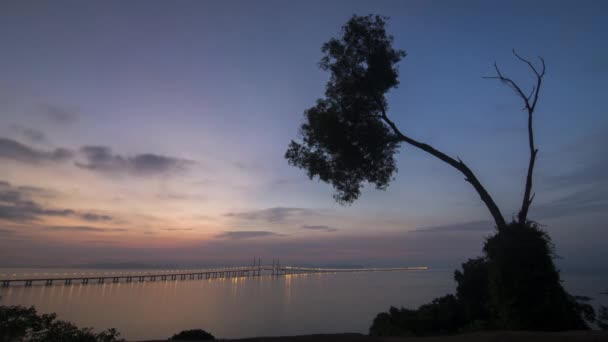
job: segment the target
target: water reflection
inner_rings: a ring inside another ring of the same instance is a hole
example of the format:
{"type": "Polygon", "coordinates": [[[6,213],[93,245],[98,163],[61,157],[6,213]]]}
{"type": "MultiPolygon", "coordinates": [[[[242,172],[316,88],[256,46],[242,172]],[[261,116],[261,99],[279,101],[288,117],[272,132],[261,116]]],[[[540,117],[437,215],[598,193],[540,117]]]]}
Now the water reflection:
{"type": "Polygon", "coordinates": [[[288,335],[313,333],[366,332],[375,314],[386,309],[391,305],[417,306],[437,296],[453,290],[451,272],[426,271],[415,272],[308,274],[192,280],[173,280],[149,282],[72,284],[68,285],[58,284],[50,286],[36,285],[31,287],[13,286],[0,290],[3,305],[34,305],[42,312],[57,312],[61,319],[72,321],[80,326],[90,326],[99,329],[115,327],[128,339],[152,339],[165,338],[183,329],[202,328],[220,337],[233,338],[266,335],[288,335]]]}

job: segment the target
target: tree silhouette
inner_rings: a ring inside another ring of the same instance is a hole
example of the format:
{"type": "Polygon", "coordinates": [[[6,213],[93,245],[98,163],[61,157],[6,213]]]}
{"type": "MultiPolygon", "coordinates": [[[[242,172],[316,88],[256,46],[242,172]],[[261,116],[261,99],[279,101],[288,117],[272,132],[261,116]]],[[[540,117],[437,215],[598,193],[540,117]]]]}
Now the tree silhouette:
{"type": "Polygon", "coordinates": [[[90,328],[80,328],[69,322],[58,320],[56,314],[38,314],[34,307],[27,308],[22,306],[0,306],[0,342],[7,342],[18,341],[39,342],[54,341],[69,342],[73,341],[82,342],[111,342],[124,341],[124,339],[119,339],[120,333],[113,328],[96,333],[90,328]]]}
{"type": "MultiPolygon", "coordinates": [[[[385,32],[386,17],[376,16],[358,16],[354,15],[342,28],[341,37],[331,39],[322,46],[323,57],[320,63],[321,69],[329,71],[331,76],[326,86],[325,98],[318,99],[316,105],[304,111],[305,120],[300,129],[301,143],[292,140],[285,155],[290,165],[306,170],[309,178],[319,177],[322,181],[332,184],[336,191],[334,197],[339,203],[351,203],[359,197],[362,186],[367,182],[375,185],[379,189],[386,189],[397,169],[394,156],[403,142],[430,154],[461,172],[478,194],[490,212],[499,230],[506,226],[506,222],[498,206],[474,173],[461,159],[449,156],[430,145],[414,139],[402,132],[389,117],[386,93],[399,85],[397,64],[406,56],[405,51],[393,48],[393,37],[385,32]]],[[[518,217],[520,223],[526,223],[529,207],[534,197],[532,193],[532,178],[534,165],[538,151],[535,147],[532,122],[545,72],[545,64],[541,57],[542,69],[538,69],[529,61],[521,57],[514,50],[514,55],[529,66],[536,75],[537,81],[530,95],[526,95],[518,84],[501,73],[500,69],[495,65],[497,76],[489,77],[498,79],[515,90],[517,94],[524,102],[528,115],[528,125],[530,157],[523,201],[518,217]]]]}
{"type": "Polygon", "coordinates": [[[194,329],[190,330],[186,330],[182,331],[177,334],[173,335],[170,339],[172,341],[210,341],[215,340],[214,336],[206,331],[201,329],[194,329]]]}

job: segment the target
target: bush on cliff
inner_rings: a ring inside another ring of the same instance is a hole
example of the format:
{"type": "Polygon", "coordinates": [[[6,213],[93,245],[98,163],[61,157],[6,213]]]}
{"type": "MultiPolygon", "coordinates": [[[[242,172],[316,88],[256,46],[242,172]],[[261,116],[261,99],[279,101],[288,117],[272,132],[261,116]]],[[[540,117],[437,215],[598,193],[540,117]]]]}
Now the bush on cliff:
{"type": "Polygon", "coordinates": [[[392,308],[388,313],[382,313],[377,316],[370,329],[370,334],[377,336],[430,335],[486,329],[530,330],[552,331],[589,329],[588,322],[596,321],[593,308],[585,302],[588,298],[572,296],[566,292],[562,285],[558,271],[553,261],[554,253],[550,238],[537,224],[530,222],[524,225],[514,222],[509,224],[487,239],[483,247],[484,256],[469,260],[462,265],[462,271],[456,270],[454,277],[457,283],[456,296],[449,295],[439,298],[414,310],[392,308]]]}

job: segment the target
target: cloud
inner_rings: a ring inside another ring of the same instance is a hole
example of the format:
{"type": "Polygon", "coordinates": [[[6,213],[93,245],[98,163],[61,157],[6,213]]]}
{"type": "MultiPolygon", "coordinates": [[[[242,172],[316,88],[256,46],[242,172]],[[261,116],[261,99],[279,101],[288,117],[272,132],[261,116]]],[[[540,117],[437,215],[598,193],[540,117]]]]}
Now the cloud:
{"type": "Polygon", "coordinates": [[[270,183],[271,186],[283,186],[297,184],[306,182],[308,179],[303,177],[301,178],[279,178],[271,182],[270,183]]]}
{"type": "Polygon", "coordinates": [[[158,198],[163,200],[180,201],[190,201],[194,200],[199,201],[205,201],[208,199],[206,196],[198,194],[174,193],[176,192],[168,192],[166,193],[159,193],[157,196],[158,198]]]}
{"type": "Polygon", "coordinates": [[[100,227],[82,226],[50,226],[48,227],[44,227],[43,230],[48,231],[57,231],[80,232],[98,232],[102,233],[113,232],[126,232],[128,229],[120,228],[104,228],[100,227]]]}
{"type": "Polygon", "coordinates": [[[96,240],[82,240],[81,242],[85,244],[100,245],[116,245],[119,243],[116,241],[96,240]]]}
{"type": "Polygon", "coordinates": [[[47,141],[45,134],[41,131],[34,129],[18,125],[12,125],[13,130],[28,140],[35,143],[39,143],[47,141]]]}
{"type": "Polygon", "coordinates": [[[584,162],[577,168],[567,173],[555,176],[547,177],[547,184],[553,188],[560,188],[572,186],[584,186],[599,183],[607,184],[608,182],[608,162],[608,157],[605,157],[604,154],[599,154],[596,160],[591,160],[584,162]]]}
{"type": "Polygon", "coordinates": [[[13,230],[8,229],[0,228],[0,235],[11,235],[15,233],[15,231],[13,230]]]}
{"type": "MultiPolygon", "coordinates": [[[[85,157],[85,162],[76,161],[75,165],[82,168],[100,172],[127,172],[139,175],[149,175],[164,174],[175,171],[182,171],[195,162],[194,161],[149,153],[139,154],[132,156],[123,156],[113,153],[109,147],[101,146],[85,146],[80,148],[80,153],[85,157]]],[[[0,138],[0,158],[18,161],[23,163],[36,164],[43,162],[62,162],[73,158],[74,154],[71,150],[60,148],[49,151],[40,150],[11,139],[5,138],[0,138]]]]}
{"type": "MultiPolygon", "coordinates": [[[[50,198],[55,197],[56,193],[53,191],[46,189],[38,187],[32,186],[20,186],[16,188],[20,192],[29,196],[34,196],[39,197],[50,198]]],[[[7,186],[10,183],[5,182],[7,186]]]]}
{"type": "Polygon", "coordinates": [[[548,189],[560,192],[561,196],[547,202],[532,205],[530,216],[538,220],[542,219],[557,218],[608,211],[608,160],[608,155],[605,150],[608,145],[608,125],[598,127],[595,131],[580,138],[576,141],[561,149],[555,157],[555,164],[549,170],[559,170],[566,166],[576,166],[567,172],[547,177],[542,182],[547,185],[548,189]]]}
{"type": "Polygon", "coordinates": [[[129,159],[132,165],[136,172],[151,173],[165,172],[183,167],[188,161],[183,160],[175,158],[152,154],[141,154],[129,159]]]}
{"type": "Polygon", "coordinates": [[[280,237],[285,235],[269,231],[226,231],[216,236],[216,238],[225,239],[238,240],[271,237],[280,237]]]}
{"type": "Polygon", "coordinates": [[[334,232],[338,231],[338,229],[324,225],[304,225],[300,227],[302,228],[302,229],[318,231],[330,232],[334,232]]]}
{"type": "Polygon", "coordinates": [[[109,221],[113,219],[111,216],[107,215],[91,213],[84,213],[79,215],[80,218],[87,221],[94,222],[105,221],[109,221]]]}
{"type": "Polygon", "coordinates": [[[533,205],[530,210],[530,216],[538,220],[544,219],[564,217],[589,213],[604,212],[608,212],[608,189],[593,186],[582,189],[561,197],[555,200],[535,206],[533,205]]]}
{"type": "Polygon", "coordinates": [[[482,232],[484,231],[491,232],[494,226],[494,224],[487,221],[474,221],[460,224],[456,224],[436,226],[419,228],[409,231],[411,233],[433,233],[456,232],[482,232]]]}
{"type": "Polygon", "coordinates": [[[79,109],[76,107],[61,106],[57,105],[45,104],[41,106],[43,114],[51,121],[58,124],[70,124],[78,121],[79,115],[79,109]]]}
{"type": "Polygon", "coordinates": [[[163,229],[161,230],[168,231],[191,231],[194,229],[190,228],[165,228],[167,229],[163,229]]]}
{"type": "Polygon", "coordinates": [[[265,221],[271,223],[282,223],[286,221],[290,218],[294,216],[306,216],[311,215],[315,212],[311,209],[301,208],[277,207],[270,208],[261,210],[244,212],[234,212],[226,213],[225,216],[230,217],[246,220],[258,220],[265,221]]]}
{"type": "Polygon", "coordinates": [[[451,266],[456,266],[464,260],[480,254],[483,243],[485,232],[472,232],[468,234],[413,234],[406,232],[375,232],[362,235],[318,234],[307,236],[290,236],[276,237],[263,235],[256,239],[217,239],[205,241],[204,249],[198,251],[197,258],[202,253],[209,257],[205,260],[216,258],[223,260],[233,258],[239,263],[253,255],[261,257],[263,262],[272,258],[280,257],[282,263],[287,264],[314,265],[331,264],[359,264],[369,266],[451,266]],[[232,253],[225,254],[228,248],[232,253]]]}
{"type": "Polygon", "coordinates": [[[263,171],[264,170],[264,166],[263,165],[259,163],[254,161],[254,162],[235,161],[231,163],[234,167],[236,169],[240,171],[251,172],[259,171],[263,171]]]}
{"type": "Polygon", "coordinates": [[[562,188],[568,186],[585,186],[598,183],[604,184],[608,183],[608,155],[605,150],[605,146],[608,146],[608,126],[604,126],[599,128],[594,132],[583,137],[562,149],[556,158],[559,167],[552,168],[559,170],[568,159],[564,156],[569,156],[573,159],[565,164],[573,164],[579,166],[568,172],[558,175],[547,177],[546,182],[551,188],[562,188]]]}
{"type": "Polygon", "coordinates": [[[117,173],[126,172],[139,175],[148,175],[163,174],[174,171],[182,171],[194,162],[188,160],[147,153],[129,157],[113,154],[111,148],[103,146],[85,146],[80,149],[87,162],[75,162],[77,166],[82,168],[100,172],[117,173]]]}
{"type": "Polygon", "coordinates": [[[48,208],[44,207],[32,199],[37,193],[43,196],[52,192],[41,188],[24,186],[16,187],[5,181],[0,181],[0,219],[17,222],[35,221],[44,216],[75,217],[82,219],[82,220],[95,222],[112,220],[111,216],[87,212],[80,212],[70,209],[62,209],[48,208]]]}
{"type": "Polygon", "coordinates": [[[12,194],[4,193],[0,195],[2,199],[0,206],[0,219],[19,222],[36,220],[41,216],[74,216],[75,211],[68,209],[50,209],[44,208],[32,201],[23,201],[19,199],[13,201],[7,200],[12,194]]]}
{"type": "Polygon", "coordinates": [[[72,158],[72,152],[66,149],[60,148],[50,151],[44,151],[33,148],[11,139],[5,138],[0,138],[0,158],[18,161],[26,163],[35,164],[43,162],[61,162],[72,158]]]}

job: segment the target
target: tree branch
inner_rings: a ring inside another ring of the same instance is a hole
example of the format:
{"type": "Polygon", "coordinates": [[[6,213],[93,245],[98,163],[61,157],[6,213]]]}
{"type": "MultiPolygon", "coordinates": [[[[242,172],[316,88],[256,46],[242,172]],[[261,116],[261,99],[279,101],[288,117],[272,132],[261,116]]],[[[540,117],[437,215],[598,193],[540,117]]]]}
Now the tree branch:
{"type": "Polygon", "coordinates": [[[527,96],[522,92],[520,87],[510,78],[503,76],[495,62],[495,69],[498,76],[488,77],[484,78],[497,79],[513,89],[524,103],[528,114],[528,131],[529,149],[530,155],[525,185],[524,195],[521,208],[518,215],[518,221],[522,224],[527,223],[527,217],[530,205],[535,195],[531,195],[533,178],[532,179],[535,162],[538,151],[535,146],[534,142],[533,123],[533,116],[539,96],[542,80],[545,74],[546,68],[544,58],[538,57],[541,62],[541,70],[537,69],[529,60],[523,58],[513,49],[513,53],[516,58],[528,65],[536,77],[536,83],[533,87],[531,93],[527,96]]]}
{"type": "Polygon", "coordinates": [[[465,176],[465,180],[471,184],[477,192],[484,203],[492,215],[498,229],[500,229],[506,226],[506,222],[502,214],[493,199],[477,178],[471,169],[463,162],[459,158],[455,159],[449,156],[427,144],[422,143],[407,136],[401,132],[393,121],[389,119],[386,113],[383,102],[379,102],[379,104],[383,121],[390,127],[400,140],[418,148],[432,155],[455,168],[465,176]]]}

